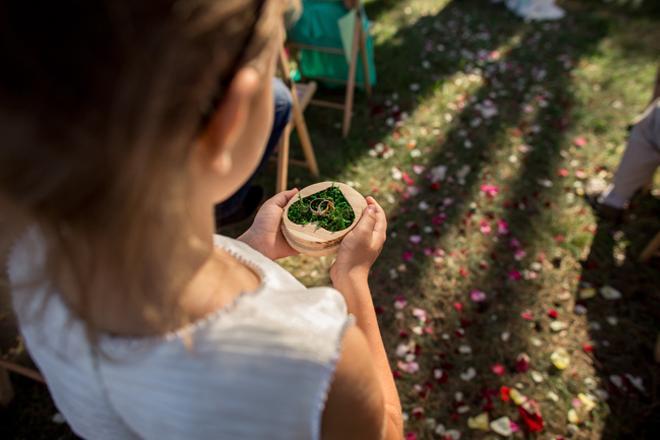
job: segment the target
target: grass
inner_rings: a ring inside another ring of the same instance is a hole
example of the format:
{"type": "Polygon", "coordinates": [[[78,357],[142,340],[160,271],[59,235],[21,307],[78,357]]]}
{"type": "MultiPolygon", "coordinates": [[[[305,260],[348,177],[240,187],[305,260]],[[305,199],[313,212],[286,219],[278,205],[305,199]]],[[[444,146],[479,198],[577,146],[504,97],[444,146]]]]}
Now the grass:
{"type": "MultiPolygon", "coordinates": [[[[405,433],[419,439],[442,438],[450,430],[460,431],[462,438],[496,438],[494,433],[469,429],[467,420],[487,411],[491,420],[505,415],[522,427],[516,438],[650,438],[659,430],[657,386],[660,375],[651,355],[659,329],[660,273],[657,260],[645,266],[635,262],[642,248],[660,227],[658,197],[637,197],[622,229],[599,223],[582,197],[591,178],[610,180],[625,145],[627,124],[644,108],[650,97],[660,51],[659,19],[594,2],[563,2],[568,17],[557,23],[523,23],[501,6],[484,1],[369,1],[367,11],[373,21],[379,81],[371,100],[359,93],[349,139],[340,139],[340,113],[312,107],[306,115],[324,179],[348,182],[363,194],[371,194],[385,207],[389,222],[389,239],[372,273],[371,288],[407,419],[405,433]],[[546,426],[540,434],[526,433],[517,406],[498,397],[501,386],[513,388],[538,403],[546,426]],[[570,423],[567,416],[581,393],[594,397],[597,405],[577,423],[570,423]],[[550,355],[562,347],[569,353],[570,365],[563,371],[554,367],[550,355]],[[611,285],[624,295],[620,300],[605,300],[597,291],[611,285]],[[517,359],[529,357],[529,370],[517,368],[517,359]],[[598,296],[582,299],[590,285],[598,296]],[[632,384],[641,378],[644,392],[632,384]]],[[[281,263],[308,286],[327,285],[331,258],[294,257],[281,263]]],[[[305,170],[292,169],[293,185],[300,187],[313,182],[305,170]]],[[[262,182],[272,187],[272,174],[262,182]]]]}
{"type": "MultiPolygon", "coordinates": [[[[408,438],[437,439],[456,431],[465,439],[496,438],[495,433],[469,429],[468,420],[486,411],[491,419],[507,416],[522,427],[513,438],[645,439],[660,431],[658,388],[660,373],[651,356],[660,325],[660,272],[657,260],[644,266],[635,261],[646,242],[660,229],[660,204],[656,196],[637,197],[623,227],[616,228],[598,222],[581,196],[590,178],[610,179],[625,145],[627,125],[648,103],[660,52],[660,20],[595,1],[563,1],[568,17],[557,23],[526,23],[486,0],[377,0],[366,4],[373,26],[379,82],[371,99],[358,92],[350,137],[344,141],[340,135],[341,113],[312,106],[305,114],[323,175],[320,180],[343,181],[380,201],[389,216],[389,238],[369,281],[407,419],[405,429],[408,438]],[[541,434],[526,433],[517,405],[499,398],[503,385],[537,401],[545,423],[541,434]],[[582,393],[594,397],[596,406],[577,423],[569,423],[568,415],[582,393]],[[570,364],[564,371],[554,367],[550,355],[562,347],[569,354],[570,364]],[[606,300],[598,291],[610,285],[622,293],[620,300],[606,300]]],[[[17,438],[36,438],[54,427],[49,418],[54,410],[43,392],[39,400],[30,390],[30,401],[3,411],[0,424],[17,438]]],[[[308,286],[327,285],[331,258],[298,257],[283,260],[281,264],[308,286]]],[[[292,168],[290,186],[302,187],[315,182],[304,170],[292,168]]],[[[267,172],[261,182],[270,189],[274,186],[274,171],[267,172]]]]}
{"type": "Polygon", "coordinates": [[[334,185],[324,190],[299,199],[290,206],[287,213],[288,217],[293,223],[301,225],[314,224],[319,228],[325,229],[331,232],[335,232],[343,230],[350,226],[355,219],[355,213],[339,188],[334,185]]]}

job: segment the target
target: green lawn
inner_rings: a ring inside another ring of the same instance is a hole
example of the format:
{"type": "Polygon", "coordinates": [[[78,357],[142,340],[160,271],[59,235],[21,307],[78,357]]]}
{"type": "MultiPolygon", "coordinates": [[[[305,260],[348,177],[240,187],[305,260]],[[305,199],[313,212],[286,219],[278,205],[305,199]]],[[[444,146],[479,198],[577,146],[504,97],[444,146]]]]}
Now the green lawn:
{"type": "MultiPolygon", "coordinates": [[[[413,438],[441,438],[453,429],[465,438],[492,438],[498,435],[468,428],[468,419],[486,411],[492,420],[506,415],[520,427],[519,438],[526,434],[517,405],[500,399],[500,387],[507,386],[538,402],[545,425],[538,438],[650,438],[654,428],[659,433],[657,385],[660,375],[651,355],[660,323],[660,273],[657,262],[644,266],[635,261],[642,247],[660,227],[660,201],[649,196],[638,198],[624,227],[619,231],[599,225],[581,196],[590,178],[610,178],[625,144],[627,123],[648,103],[660,54],[660,20],[591,2],[563,2],[568,17],[555,23],[524,23],[501,6],[484,1],[403,0],[370,2],[366,7],[372,21],[379,81],[371,100],[359,94],[351,133],[347,141],[340,138],[341,113],[319,108],[308,109],[308,121],[324,179],[348,182],[365,194],[372,194],[385,206],[389,219],[389,240],[373,272],[371,284],[407,418],[406,433],[413,438]],[[614,286],[624,297],[608,301],[600,294],[588,299],[590,287],[614,286]],[[570,354],[570,366],[561,372],[552,365],[551,353],[561,347],[570,354]],[[575,401],[581,392],[597,402],[589,415],[575,401]],[[568,411],[575,408],[581,421],[569,427],[568,411]],[[529,357],[529,369],[516,359],[523,354],[529,357]]],[[[330,258],[295,257],[282,264],[309,286],[327,284],[330,258]]],[[[293,170],[293,184],[300,187],[313,182],[304,170],[293,170]]]]}

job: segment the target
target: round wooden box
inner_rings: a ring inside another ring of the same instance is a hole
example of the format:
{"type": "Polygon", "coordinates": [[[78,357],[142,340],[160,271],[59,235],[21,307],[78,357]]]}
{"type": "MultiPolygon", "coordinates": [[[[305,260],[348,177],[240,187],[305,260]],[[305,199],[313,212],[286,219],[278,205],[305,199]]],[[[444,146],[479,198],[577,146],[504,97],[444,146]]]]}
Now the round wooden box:
{"type": "Polygon", "coordinates": [[[290,246],[302,254],[312,256],[320,256],[329,255],[336,252],[344,236],[354,228],[367,206],[365,198],[355,190],[346,184],[334,182],[322,182],[303,188],[296,196],[291,199],[284,209],[283,221],[281,226],[283,234],[290,246]],[[292,222],[288,217],[289,207],[298,200],[327,189],[333,185],[340,190],[354,211],[355,217],[350,226],[340,231],[332,232],[313,224],[300,225],[292,222]]]}

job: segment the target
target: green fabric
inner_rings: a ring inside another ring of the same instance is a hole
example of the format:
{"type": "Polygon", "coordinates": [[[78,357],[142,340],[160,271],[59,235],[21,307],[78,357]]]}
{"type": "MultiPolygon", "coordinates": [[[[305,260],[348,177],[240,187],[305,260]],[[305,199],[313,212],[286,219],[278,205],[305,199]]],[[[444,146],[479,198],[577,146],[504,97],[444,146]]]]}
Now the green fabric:
{"type": "MultiPolygon", "coordinates": [[[[350,52],[350,43],[352,39],[352,29],[348,36],[349,41],[346,41],[346,26],[355,22],[350,19],[351,12],[345,8],[342,1],[314,0],[303,0],[303,13],[299,20],[288,33],[288,39],[293,42],[331,48],[337,48],[350,52]],[[345,43],[349,43],[349,47],[345,48],[345,43]],[[342,42],[342,32],[345,35],[342,42]]],[[[330,78],[347,81],[349,69],[347,59],[350,60],[350,54],[332,54],[303,49],[300,53],[298,64],[301,75],[312,78],[330,78]]],[[[368,32],[369,24],[366,14],[362,11],[362,25],[366,35],[367,58],[369,69],[370,81],[373,86],[376,82],[376,71],[374,61],[374,54],[373,41],[368,32]]],[[[356,71],[356,86],[364,88],[364,76],[360,58],[358,58],[358,65],[356,71]]],[[[332,82],[319,81],[330,87],[337,87],[338,83],[332,82]]]]}

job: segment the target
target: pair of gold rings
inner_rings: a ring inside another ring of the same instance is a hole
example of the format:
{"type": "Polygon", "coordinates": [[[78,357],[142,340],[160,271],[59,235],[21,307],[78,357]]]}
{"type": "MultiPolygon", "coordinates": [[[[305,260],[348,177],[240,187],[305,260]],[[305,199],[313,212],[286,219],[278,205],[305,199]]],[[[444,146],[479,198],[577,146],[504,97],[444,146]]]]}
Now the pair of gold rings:
{"type": "Polygon", "coordinates": [[[334,207],[334,203],[331,199],[321,198],[319,199],[315,199],[311,201],[309,206],[312,213],[317,216],[324,216],[328,214],[334,207]]]}

